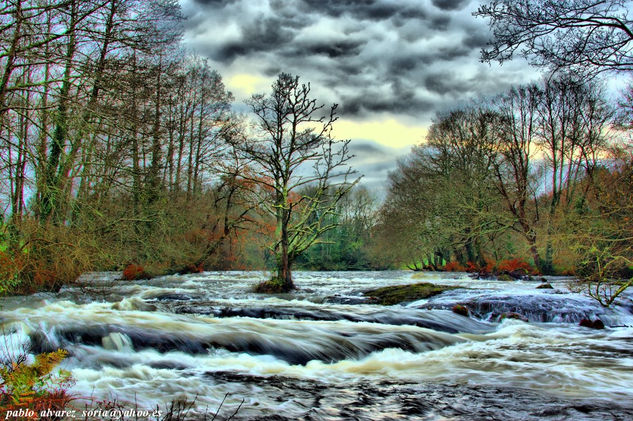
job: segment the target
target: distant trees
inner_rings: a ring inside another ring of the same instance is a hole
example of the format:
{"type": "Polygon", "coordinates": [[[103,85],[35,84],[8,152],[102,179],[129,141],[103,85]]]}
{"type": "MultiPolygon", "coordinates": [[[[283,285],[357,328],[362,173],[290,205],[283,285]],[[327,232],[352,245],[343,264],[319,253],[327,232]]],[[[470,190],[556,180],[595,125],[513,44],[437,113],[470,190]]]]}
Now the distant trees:
{"type": "Polygon", "coordinates": [[[310,97],[310,87],[291,75],[281,74],[270,96],[254,96],[251,105],[260,128],[253,134],[231,110],[232,96],[207,61],[181,50],[182,17],[176,0],[142,1],[12,0],[0,7],[0,192],[3,205],[1,235],[0,270],[8,279],[25,281],[25,287],[54,286],[90,267],[109,269],[139,262],[149,266],[147,271],[159,273],[169,270],[199,271],[207,267],[224,268],[235,266],[250,227],[263,220],[262,209],[274,218],[277,236],[272,248],[278,263],[278,279],[285,290],[292,288],[291,268],[294,261],[339,221],[334,215],[340,202],[355,182],[350,178],[348,142],[331,139],[336,107],[326,110],[310,97]]]}
{"type": "MultiPolygon", "coordinates": [[[[525,237],[536,246],[536,227],[545,224],[545,230],[541,231],[547,240],[542,260],[537,247],[531,247],[535,262],[545,272],[552,272],[553,241],[564,232],[569,235],[563,246],[583,253],[576,256],[578,267],[593,267],[594,287],[592,295],[607,305],[624,289],[603,288],[616,273],[625,274],[626,253],[620,247],[627,242],[609,228],[609,218],[596,203],[589,204],[589,192],[601,185],[607,173],[619,180],[618,187],[627,184],[614,175],[620,171],[608,163],[618,161],[614,156],[606,154],[605,134],[611,125],[627,130],[631,129],[630,94],[626,94],[615,123],[605,102],[595,90],[566,76],[567,72],[595,75],[604,72],[630,72],[633,68],[632,46],[633,42],[633,22],[630,18],[630,2],[622,0],[511,1],[507,0],[492,0],[481,6],[474,15],[487,18],[494,35],[489,47],[482,51],[482,60],[487,61],[496,60],[502,62],[510,59],[518,52],[533,64],[550,67],[554,72],[563,71],[563,77],[551,82],[537,93],[538,99],[530,115],[530,121],[534,115],[534,143],[545,158],[544,170],[550,180],[544,190],[550,193],[548,198],[535,198],[531,220],[521,217],[522,201],[514,199],[505,201],[521,223],[525,237]],[[538,211],[540,203],[546,206],[546,215],[538,211]],[[561,221],[572,227],[573,232],[567,231],[561,221]],[[590,226],[594,235],[586,235],[590,226]],[[621,251],[613,252],[613,246],[621,251]],[[593,264],[586,263],[594,258],[593,264]]],[[[526,196],[518,190],[518,198],[526,196]]],[[[521,131],[509,131],[515,135],[521,131]]],[[[530,142],[523,145],[532,148],[530,142]]]]}
{"type": "Polygon", "coordinates": [[[380,244],[376,244],[375,230],[378,219],[378,209],[380,202],[370,191],[366,186],[361,185],[351,190],[337,205],[334,211],[327,217],[329,225],[335,225],[334,228],[324,233],[318,242],[304,252],[297,260],[297,265],[302,268],[314,270],[362,270],[381,269],[389,266],[389,259],[383,257],[384,251],[380,244]]]}
{"type": "Polygon", "coordinates": [[[473,105],[439,116],[430,129],[426,143],[414,149],[408,161],[400,163],[398,170],[391,175],[388,198],[382,210],[384,231],[401,242],[404,254],[409,259],[435,268],[438,262],[457,261],[464,267],[468,264],[484,268],[487,259],[497,260],[501,257],[513,257],[528,252],[535,266],[543,273],[552,273],[556,240],[563,235],[560,224],[566,214],[586,200],[589,185],[580,183],[591,179],[607,149],[606,131],[612,114],[596,88],[563,74],[540,84],[517,88],[487,102],[473,105]],[[517,248],[517,233],[524,239],[525,249],[517,248]]]}
{"type": "Polygon", "coordinates": [[[623,0],[493,0],[481,6],[474,15],[489,18],[493,36],[490,47],[482,51],[482,60],[487,61],[495,60],[502,61],[508,60],[517,52],[530,59],[533,64],[551,66],[555,69],[571,69],[582,72],[625,71],[633,71],[633,56],[630,51],[633,40],[633,23],[629,16],[631,2],[623,0]]]}
{"type": "Polygon", "coordinates": [[[453,259],[465,265],[469,262],[483,263],[483,250],[488,248],[490,240],[495,238],[499,231],[500,223],[497,219],[495,209],[498,205],[493,193],[492,173],[494,138],[493,127],[498,116],[484,109],[460,109],[438,117],[429,131],[426,143],[414,149],[408,160],[400,162],[397,170],[390,175],[389,193],[382,211],[380,229],[383,236],[391,239],[391,248],[399,244],[407,265],[419,269],[425,266],[436,268],[453,259]]]}
{"type": "Polygon", "coordinates": [[[336,104],[321,116],[322,105],[310,96],[310,85],[300,83],[298,78],[282,72],[275,81],[270,95],[253,95],[250,105],[258,121],[257,133],[233,143],[241,155],[251,163],[251,171],[241,174],[242,179],[255,185],[259,190],[261,208],[276,220],[275,238],[271,248],[275,255],[277,273],[271,285],[280,290],[287,291],[294,288],[291,271],[294,261],[323,235],[337,225],[329,217],[335,210],[337,205],[357,181],[348,180],[353,173],[347,164],[351,156],[348,150],[348,141],[338,141],[331,137],[332,124],[336,121],[336,104]]]}
{"type": "Polygon", "coordinates": [[[393,262],[416,269],[438,268],[450,261],[457,267],[489,267],[489,261],[528,255],[543,274],[573,269],[589,280],[591,294],[607,306],[631,283],[617,280],[631,273],[631,151],[610,144],[608,136],[615,127],[621,137],[629,136],[632,125],[631,91],[620,106],[616,121],[598,89],[566,71],[590,67],[595,72],[632,70],[630,22],[624,1],[491,1],[479,9],[478,16],[490,17],[495,39],[483,59],[504,61],[519,51],[538,63],[562,70],[542,83],[512,89],[500,96],[438,115],[430,128],[426,143],[415,148],[390,176],[387,199],[379,210],[375,199],[366,189],[351,190],[357,181],[350,166],[349,141],[331,138],[337,107],[324,108],[311,95],[311,88],[296,76],[280,73],[268,95],[254,95],[250,102],[252,119],[237,117],[231,110],[232,96],[207,61],[181,50],[182,17],[176,0],[143,1],[11,0],[0,6],[0,200],[3,207],[0,224],[0,292],[56,286],[87,269],[117,269],[129,263],[147,264],[150,272],[185,271],[263,265],[264,257],[251,249],[266,236],[277,274],[263,288],[283,292],[293,288],[292,269],[298,265],[317,269],[382,268],[393,262]]]}
{"type": "Polygon", "coordinates": [[[496,111],[501,118],[499,126],[493,129],[497,134],[493,165],[494,181],[498,193],[509,217],[507,227],[523,236],[528,245],[530,254],[536,267],[541,269],[542,265],[541,255],[537,245],[537,231],[536,227],[540,217],[537,198],[539,185],[537,175],[536,155],[538,132],[538,110],[540,106],[540,90],[538,86],[534,85],[526,87],[514,88],[497,99],[498,107],[496,111]]]}

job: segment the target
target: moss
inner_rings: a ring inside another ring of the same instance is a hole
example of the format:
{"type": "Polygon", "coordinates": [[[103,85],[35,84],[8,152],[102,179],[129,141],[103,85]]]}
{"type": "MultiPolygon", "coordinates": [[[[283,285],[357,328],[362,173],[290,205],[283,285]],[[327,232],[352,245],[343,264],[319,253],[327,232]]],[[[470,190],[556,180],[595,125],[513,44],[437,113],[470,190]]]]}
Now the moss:
{"type": "Polygon", "coordinates": [[[288,292],[292,289],[285,284],[281,281],[273,278],[273,279],[259,283],[253,288],[254,292],[259,293],[275,294],[288,292]]]}
{"type": "Polygon", "coordinates": [[[401,303],[414,301],[434,296],[439,294],[445,291],[457,288],[457,287],[442,285],[437,285],[429,283],[419,283],[417,284],[390,286],[364,292],[364,296],[372,297],[376,303],[383,305],[391,305],[401,303]]]}
{"type": "Polygon", "coordinates": [[[514,279],[511,275],[504,273],[497,275],[497,280],[506,282],[510,282],[515,281],[515,277],[514,279]]]}

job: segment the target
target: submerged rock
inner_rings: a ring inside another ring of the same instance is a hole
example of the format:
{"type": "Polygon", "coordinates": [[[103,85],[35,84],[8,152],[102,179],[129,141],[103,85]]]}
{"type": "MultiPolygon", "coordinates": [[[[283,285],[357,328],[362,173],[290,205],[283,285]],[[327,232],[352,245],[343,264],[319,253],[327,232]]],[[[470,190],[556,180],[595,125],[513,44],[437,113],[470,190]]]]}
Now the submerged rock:
{"type": "Polygon", "coordinates": [[[583,319],[579,322],[579,326],[584,327],[595,329],[604,329],[605,327],[603,322],[599,319],[592,321],[589,319],[583,319]]]}
{"type": "Polygon", "coordinates": [[[415,305],[416,308],[451,310],[454,305],[459,304],[469,309],[470,317],[494,322],[499,320],[500,316],[505,313],[517,313],[527,317],[530,322],[572,323],[576,325],[583,319],[595,320],[600,319],[608,326],[621,325],[630,325],[631,318],[618,307],[606,309],[590,298],[568,293],[558,289],[548,289],[538,290],[532,289],[532,293],[507,294],[502,291],[477,291],[473,289],[465,291],[448,292],[415,305]]]}
{"type": "Polygon", "coordinates": [[[463,316],[468,317],[469,316],[469,312],[468,308],[462,305],[458,304],[457,304],[452,307],[452,312],[463,316]]]}
{"type": "Polygon", "coordinates": [[[431,297],[448,290],[456,289],[458,287],[426,283],[418,283],[418,284],[390,286],[363,292],[365,296],[372,297],[372,301],[378,304],[387,305],[391,305],[408,302],[411,302],[431,297]]]}
{"type": "Polygon", "coordinates": [[[529,322],[528,318],[518,313],[514,312],[507,312],[509,313],[504,313],[500,315],[499,320],[501,321],[505,319],[513,319],[520,320],[525,322],[529,322]]]}
{"type": "Polygon", "coordinates": [[[506,273],[502,273],[502,274],[497,275],[497,280],[507,282],[511,282],[516,280],[518,278],[515,278],[511,275],[506,273]]]}

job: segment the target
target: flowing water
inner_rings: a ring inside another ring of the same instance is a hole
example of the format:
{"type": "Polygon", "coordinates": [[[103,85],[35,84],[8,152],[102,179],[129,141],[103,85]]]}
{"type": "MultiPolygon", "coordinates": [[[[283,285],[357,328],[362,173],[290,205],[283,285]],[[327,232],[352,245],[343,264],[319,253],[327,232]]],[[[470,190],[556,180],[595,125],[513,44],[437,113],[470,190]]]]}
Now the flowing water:
{"type": "Polygon", "coordinates": [[[297,292],[274,296],[251,293],[253,285],[267,277],[263,272],[214,272],[133,282],[117,281],[114,273],[86,274],[78,286],[64,289],[58,293],[6,298],[0,301],[5,351],[28,343],[33,354],[65,347],[70,354],[63,364],[76,381],[72,391],[86,403],[107,399],[144,408],[163,408],[175,399],[196,400],[188,415],[193,419],[214,413],[226,396],[217,420],[230,417],[244,401],[234,419],[349,419],[498,420],[633,419],[633,302],[628,295],[614,309],[605,309],[581,294],[569,292],[564,279],[550,279],[554,289],[536,289],[537,282],[473,281],[464,274],[393,272],[296,272],[297,292]],[[361,292],[374,288],[422,281],[460,287],[428,299],[403,305],[381,306],[369,303],[361,292]],[[597,330],[577,326],[581,318],[601,319],[608,328],[597,330]],[[449,310],[458,302],[471,310],[471,319],[454,313],[449,310]],[[530,320],[500,319],[502,313],[517,312],[530,320]]]}

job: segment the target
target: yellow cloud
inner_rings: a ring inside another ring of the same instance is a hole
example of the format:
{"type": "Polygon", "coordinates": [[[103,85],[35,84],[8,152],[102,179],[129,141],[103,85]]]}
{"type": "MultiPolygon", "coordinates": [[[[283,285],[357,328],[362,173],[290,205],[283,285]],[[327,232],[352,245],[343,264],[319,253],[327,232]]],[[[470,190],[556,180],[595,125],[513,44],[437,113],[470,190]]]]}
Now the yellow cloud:
{"type": "MultiPolygon", "coordinates": [[[[333,136],[340,139],[362,139],[373,140],[380,144],[396,148],[408,147],[422,143],[427,133],[427,127],[420,125],[408,125],[394,118],[385,118],[369,121],[358,122],[341,118],[334,125],[333,136]]],[[[254,74],[244,73],[238,73],[225,78],[227,89],[234,93],[238,100],[247,98],[256,93],[266,93],[270,91],[271,79],[254,74]]]]}
{"type": "Polygon", "coordinates": [[[349,120],[341,119],[334,123],[333,135],[337,138],[364,139],[372,140],[383,145],[398,148],[410,146],[419,144],[423,142],[427,133],[427,127],[419,125],[407,125],[392,118],[389,118],[381,120],[364,122],[357,122],[349,120]]]}
{"type": "Polygon", "coordinates": [[[243,73],[242,73],[229,76],[225,81],[227,88],[237,96],[250,97],[252,94],[269,91],[271,83],[269,79],[258,75],[243,73]]]}

